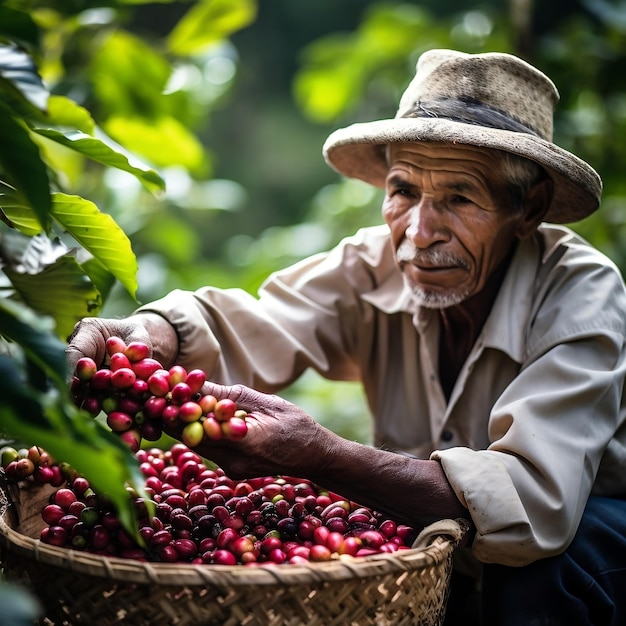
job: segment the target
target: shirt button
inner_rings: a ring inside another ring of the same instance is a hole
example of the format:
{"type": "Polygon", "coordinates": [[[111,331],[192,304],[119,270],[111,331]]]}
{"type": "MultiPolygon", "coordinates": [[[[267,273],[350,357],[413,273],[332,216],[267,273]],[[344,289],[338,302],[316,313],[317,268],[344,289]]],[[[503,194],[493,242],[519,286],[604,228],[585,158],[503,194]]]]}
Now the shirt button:
{"type": "Polygon", "coordinates": [[[453,439],[454,435],[452,431],[448,430],[444,430],[443,432],[442,430],[441,437],[442,441],[447,442],[451,441],[453,439]]]}

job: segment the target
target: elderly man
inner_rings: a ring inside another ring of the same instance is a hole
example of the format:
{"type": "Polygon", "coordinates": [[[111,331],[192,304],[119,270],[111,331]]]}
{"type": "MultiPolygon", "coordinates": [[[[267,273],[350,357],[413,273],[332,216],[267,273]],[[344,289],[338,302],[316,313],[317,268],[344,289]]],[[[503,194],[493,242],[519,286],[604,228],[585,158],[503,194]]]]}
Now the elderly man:
{"type": "Polygon", "coordinates": [[[105,339],[111,335],[148,342],[161,362],[203,368],[215,384],[214,395],[232,397],[256,418],[242,443],[211,443],[201,450],[236,477],[281,472],[305,477],[416,526],[439,519],[465,517],[473,525],[467,548],[481,575],[482,624],[527,626],[531,624],[626,624],[626,437],[623,390],[626,367],[626,290],[616,266],[562,224],[582,219],[598,208],[602,182],[590,166],[552,142],[552,118],[559,92],[545,75],[517,57],[496,53],[472,55],[435,49],[422,55],[395,118],[358,124],[333,132],[324,146],[325,159],[339,172],[384,188],[383,226],[363,229],[331,250],[270,276],[256,298],[239,290],[175,291],[124,320],[83,319],[67,347],[71,365],[83,354],[103,360],[105,339]],[[344,440],[275,394],[298,378],[309,367],[330,379],[361,380],[374,418],[375,447],[344,440]]]}

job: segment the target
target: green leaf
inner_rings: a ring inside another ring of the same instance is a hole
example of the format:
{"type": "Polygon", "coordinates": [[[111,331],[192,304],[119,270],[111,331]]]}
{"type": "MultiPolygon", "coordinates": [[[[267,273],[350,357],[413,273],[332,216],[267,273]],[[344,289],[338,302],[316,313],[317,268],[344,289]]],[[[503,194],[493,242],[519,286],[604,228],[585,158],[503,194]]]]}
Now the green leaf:
{"type": "Polygon", "coordinates": [[[193,5],[185,15],[179,21],[169,35],[166,42],[170,52],[179,55],[191,55],[200,53],[209,46],[227,38],[235,32],[249,25],[255,20],[257,12],[257,3],[253,0],[201,0],[193,5]]]}
{"type": "Polygon", "coordinates": [[[94,316],[99,313],[102,303],[101,295],[73,256],[65,255],[35,274],[18,272],[8,266],[5,271],[15,289],[25,303],[35,311],[48,315],[56,321],[56,333],[63,338],[70,335],[77,321],[86,316],[94,316]]]}
{"type": "Polygon", "coordinates": [[[30,137],[26,129],[14,119],[0,103],[0,167],[8,176],[12,185],[20,191],[30,204],[36,217],[44,230],[48,231],[50,224],[50,218],[49,213],[51,204],[50,195],[50,184],[46,168],[37,146],[30,137]]]}
{"type": "Polygon", "coordinates": [[[93,135],[96,127],[95,122],[89,111],[72,100],[66,97],[62,96],[51,95],[48,101],[48,119],[51,125],[65,127],[69,129],[81,131],[89,135],[93,135]]]}
{"type": "Polygon", "coordinates": [[[173,117],[164,115],[153,119],[132,118],[120,116],[112,116],[106,123],[106,131],[113,137],[121,141],[132,151],[143,156],[148,159],[158,167],[181,166],[200,176],[205,164],[205,152],[201,143],[186,127],[173,117]]]}
{"type": "Polygon", "coordinates": [[[26,357],[42,369],[48,376],[59,384],[65,384],[67,367],[64,349],[65,345],[53,332],[52,320],[36,314],[24,306],[13,302],[7,299],[0,299],[0,329],[2,335],[20,345],[26,357]]]}
{"type": "MultiPolygon", "coordinates": [[[[121,146],[110,147],[103,139],[90,136],[82,132],[78,131],[64,133],[54,129],[34,128],[34,132],[78,152],[91,159],[107,166],[114,167],[132,174],[148,189],[153,192],[159,192],[165,190],[165,183],[155,170],[141,163],[130,155],[125,154],[121,146]]],[[[113,143],[109,138],[107,143],[113,143]]]]}
{"type": "Polygon", "coordinates": [[[41,111],[46,110],[49,93],[42,80],[34,63],[28,54],[14,45],[0,45],[0,82],[4,81],[10,85],[29,103],[41,111]]]}
{"type": "Polygon", "coordinates": [[[114,276],[118,279],[132,297],[135,297],[138,286],[136,276],[138,268],[137,261],[128,238],[124,232],[110,215],[100,212],[95,204],[78,196],[56,193],[53,197],[52,217],[61,225],[114,276]]]}
{"type": "Polygon", "coordinates": [[[102,264],[98,259],[92,257],[81,263],[83,270],[97,289],[101,296],[102,302],[106,301],[115,283],[115,277],[102,264]]]}
{"type": "Polygon", "coordinates": [[[301,71],[294,82],[294,90],[296,99],[306,115],[311,119],[319,123],[328,123],[333,121],[355,101],[355,94],[361,94],[363,76],[349,64],[338,62],[331,68],[310,67],[301,71]]]}
{"type": "Polygon", "coordinates": [[[172,73],[172,68],[162,53],[151,46],[148,42],[121,29],[114,29],[95,49],[89,67],[94,96],[99,104],[101,118],[105,119],[112,115],[142,116],[150,118],[161,113],[168,104],[163,92],[172,73]]]}
{"type": "Polygon", "coordinates": [[[28,236],[34,236],[43,232],[43,229],[32,208],[26,204],[19,194],[15,193],[0,193],[0,209],[16,229],[28,236]]]}
{"type": "Polygon", "coordinates": [[[36,624],[41,614],[41,611],[38,599],[32,591],[25,589],[18,584],[12,582],[10,583],[4,580],[0,582],[0,606],[2,606],[3,618],[7,624],[14,626],[32,626],[32,624],[36,624]]]}
{"type": "Polygon", "coordinates": [[[40,42],[39,29],[29,14],[23,11],[2,5],[0,8],[0,34],[10,40],[21,42],[34,48],[38,48],[40,42]]]}

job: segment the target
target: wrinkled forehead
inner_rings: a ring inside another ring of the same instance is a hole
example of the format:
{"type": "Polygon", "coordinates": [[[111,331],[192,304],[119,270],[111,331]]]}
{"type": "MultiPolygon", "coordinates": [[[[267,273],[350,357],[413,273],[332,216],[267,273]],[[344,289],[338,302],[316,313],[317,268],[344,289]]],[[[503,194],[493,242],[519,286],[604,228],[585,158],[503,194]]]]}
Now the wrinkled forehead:
{"type": "Polygon", "coordinates": [[[438,167],[456,163],[460,165],[465,162],[469,165],[484,164],[489,167],[494,167],[502,160],[502,154],[497,150],[464,144],[440,142],[398,142],[387,145],[386,150],[386,156],[387,162],[390,166],[395,162],[403,160],[413,161],[417,164],[422,163],[427,166],[438,167]]]}
{"type": "Polygon", "coordinates": [[[492,189],[499,187],[504,181],[501,163],[502,156],[498,151],[461,144],[411,142],[390,144],[387,149],[387,161],[389,168],[388,177],[400,175],[410,176],[414,174],[426,172],[438,179],[445,178],[452,178],[492,189]]]}

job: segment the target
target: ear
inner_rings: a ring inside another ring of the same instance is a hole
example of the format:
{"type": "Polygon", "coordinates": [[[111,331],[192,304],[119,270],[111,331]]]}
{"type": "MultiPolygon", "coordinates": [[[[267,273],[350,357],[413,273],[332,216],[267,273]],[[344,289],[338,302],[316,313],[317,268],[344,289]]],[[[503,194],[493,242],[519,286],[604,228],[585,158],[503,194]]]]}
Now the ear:
{"type": "Polygon", "coordinates": [[[543,220],[549,208],[552,197],[553,183],[551,178],[546,177],[533,185],[526,196],[524,203],[523,214],[517,228],[516,235],[520,240],[528,238],[538,227],[543,220]]]}

